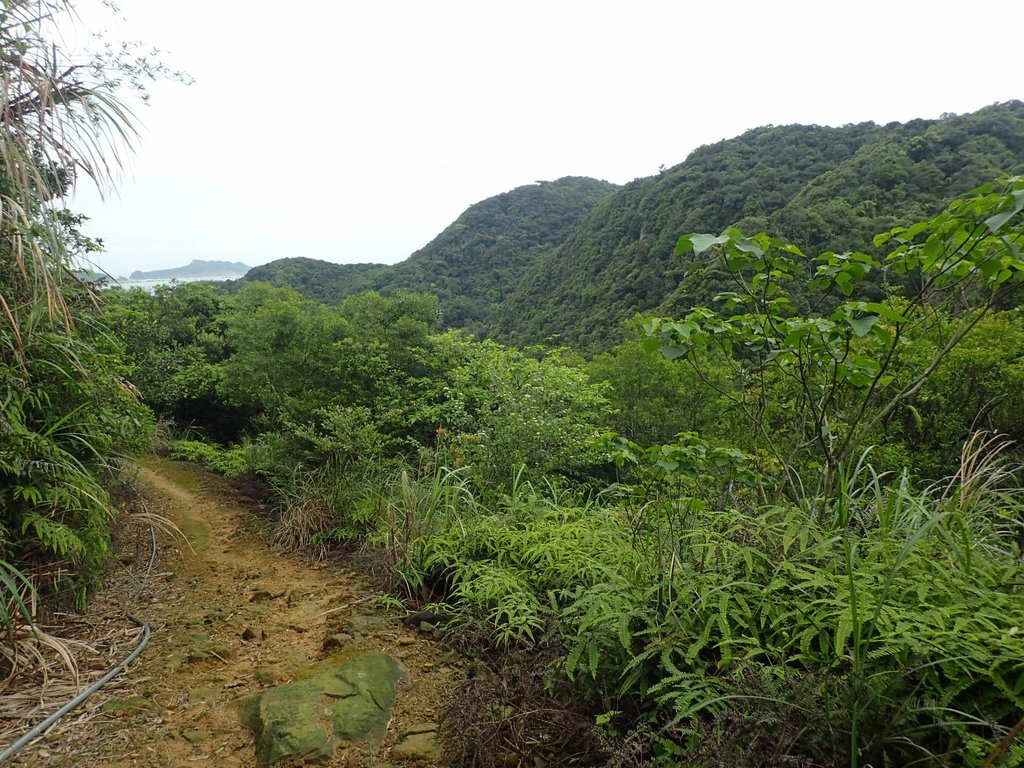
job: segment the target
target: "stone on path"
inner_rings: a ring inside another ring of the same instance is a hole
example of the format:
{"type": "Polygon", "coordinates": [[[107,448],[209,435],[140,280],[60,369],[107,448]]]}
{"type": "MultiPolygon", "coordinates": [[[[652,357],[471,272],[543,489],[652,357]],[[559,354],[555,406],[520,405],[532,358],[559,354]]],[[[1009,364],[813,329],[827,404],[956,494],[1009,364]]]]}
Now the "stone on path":
{"type": "Polygon", "coordinates": [[[364,741],[381,742],[386,730],[395,696],[395,685],[406,674],[400,663],[388,655],[374,652],[361,655],[300,681],[279,686],[243,700],[240,713],[244,723],[255,734],[257,763],[261,768],[286,759],[303,758],[308,760],[329,759],[340,744],[347,742],[364,741]]]}
{"type": "Polygon", "coordinates": [[[395,761],[406,764],[428,763],[434,765],[441,756],[441,746],[437,732],[437,723],[425,723],[410,727],[404,731],[402,740],[391,750],[390,757],[395,761]]]}

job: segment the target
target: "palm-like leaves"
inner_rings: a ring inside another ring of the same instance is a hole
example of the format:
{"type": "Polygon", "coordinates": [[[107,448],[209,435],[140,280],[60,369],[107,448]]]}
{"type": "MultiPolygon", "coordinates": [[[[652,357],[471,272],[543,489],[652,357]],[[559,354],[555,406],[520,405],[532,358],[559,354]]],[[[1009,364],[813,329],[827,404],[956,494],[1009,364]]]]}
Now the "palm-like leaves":
{"type": "Polygon", "coordinates": [[[130,112],[117,96],[117,80],[95,61],[74,61],[61,47],[58,26],[72,19],[73,10],[65,0],[0,0],[0,406],[0,602],[9,608],[0,611],[0,627],[7,630],[30,617],[21,596],[29,583],[2,559],[22,556],[93,561],[104,547],[109,501],[95,478],[115,444],[105,433],[100,397],[121,401],[103,341],[89,323],[75,323],[91,313],[92,294],[76,283],[69,269],[68,228],[59,203],[79,178],[88,178],[103,190],[110,185],[135,134],[130,112]]]}

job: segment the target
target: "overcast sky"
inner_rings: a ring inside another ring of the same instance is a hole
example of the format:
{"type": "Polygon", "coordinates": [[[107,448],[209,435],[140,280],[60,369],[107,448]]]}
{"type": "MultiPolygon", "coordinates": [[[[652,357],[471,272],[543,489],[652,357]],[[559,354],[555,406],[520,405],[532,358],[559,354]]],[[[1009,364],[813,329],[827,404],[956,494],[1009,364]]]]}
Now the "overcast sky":
{"type": "Polygon", "coordinates": [[[514,2],[292,0],[289,4],[256,0],[119,0],[124,24],[86,12],[84,22],[165,50],[164,60],[193,74],[195,84],[160,83],[152,88],[152,105],[137,109],[143,136],[117,193],[103,202],[83,185],[70,205],[91,217],[89,233],[103,238],[109,252],[96,260],[112,274],[182,265],[194,258],[240,260],[253,265],[281,257],[306,256],[338,262],[397,262],[424,245],[473,203],[532,181],[580,174],[622,183],[683,161],[694,148],[763,124],[885,122],[973,111],[991,103],[1024,97],[1024,82],[1014,61],[1024,18],[1024,2],[1010,0],[971,4],[932,0],[748,2],[518,0],[514,2]]]}

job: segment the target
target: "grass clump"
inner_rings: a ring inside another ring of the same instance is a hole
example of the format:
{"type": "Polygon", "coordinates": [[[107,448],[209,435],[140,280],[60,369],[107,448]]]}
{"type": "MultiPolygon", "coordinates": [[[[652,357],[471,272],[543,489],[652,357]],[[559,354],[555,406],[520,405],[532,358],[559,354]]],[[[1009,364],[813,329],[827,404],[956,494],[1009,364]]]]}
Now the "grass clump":
{"type": "MultiPolygon", "coordinates": [[[[454,624],[484,629],[491,643],[511,653],[553,644],[562,651],[549,659],[549,686],[569,679],[618,730],[651,729],[647,756],[668,765],[684,756],[694,765],[980,765],[1024,712],[1024,676],[1019,633],[1024,624],[1020,538],[1024,504],[1012,472],[997,460],[999,444],[978,439],[967,446],[961,471],[946,481],[917,488],[907,477],[881,477],[865,459],[846,474],[828,516],[796,505],[753,505],[723,509],[696,503],[685,506],[685,519],[667,527],[657,521],[666,512],[653,503],[643,509],[644,520],[621,502],[543,493],[526,482],[484,504],[454,505],[432,518],[428,536],[412,539],[400,564],[408,584],[431,585],[454,624]]],[[[1004,759],[1018,759],[1021,747],[1011,743],[1004,759]]],[[[444,474],[421,479],[433,489],[444,474]]]]}

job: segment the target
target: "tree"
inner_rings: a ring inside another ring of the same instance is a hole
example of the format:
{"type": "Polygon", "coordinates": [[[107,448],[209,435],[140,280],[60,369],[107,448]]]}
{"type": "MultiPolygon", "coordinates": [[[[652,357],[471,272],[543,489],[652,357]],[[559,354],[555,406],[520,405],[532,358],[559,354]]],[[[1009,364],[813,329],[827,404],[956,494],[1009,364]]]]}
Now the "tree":
{"type": "MultiPolygon", "coordinates": [[[[746,414],[759,442],[773,454],[780,465],[791,468],[810,451],[822,468],[817,497],[830,499],[839,472],[896,409],[907,405],[943,361],[1007,292],[1024,280],[1024,262],[1019,251],[1024,240],[1024,179],[1018,177],[978,188],[934,218],[877,235],[874,246],[896,245],[882,261],[861,252],[839,254],[828,252],[810,260],[796,246],[763,234],[748,238],[732,228],[719,235],[686,235],[679,240],[676,253],[716,250],[736,288],[717,297],[734,314],[723,315],[706,308],[695,308],[681,320],[651,318],[646,324],[649,351],[659,350],[670,359],[682,358],[715,389],[702,370],[704,351],[717,348],[732,362],[737,388],[721,392],[746,414]],[[905,297],[894,295],[877,302],[852,298],[874,269],[893,274],[912,287],[905,297]],[[823,314],[800,312],[794,297],[796,280],[809,273],[809,288],[823,314]],[[910,338],[937,339],[932,353],[923,358],[907,354],[910,338]]],[[[793,471],[785,479],[795,496],[800,482],[793,471]]]]}

